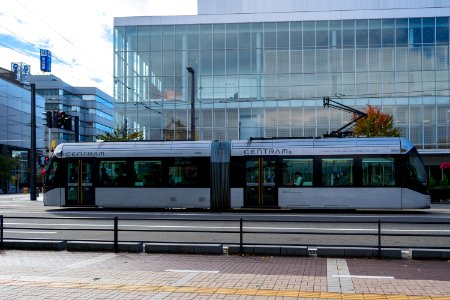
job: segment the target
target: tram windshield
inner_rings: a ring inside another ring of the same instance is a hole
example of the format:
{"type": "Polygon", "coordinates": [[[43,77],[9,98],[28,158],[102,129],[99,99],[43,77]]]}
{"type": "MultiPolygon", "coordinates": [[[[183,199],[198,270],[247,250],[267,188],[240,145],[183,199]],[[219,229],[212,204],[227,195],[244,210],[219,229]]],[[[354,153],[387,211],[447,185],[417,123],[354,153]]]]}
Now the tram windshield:
{"type": "Polygon", "coordinates": [[[60,160],[56,159],[52,159],[46,171],[45,176],[45,182],[44,182],[46,186],[51,187],[59,186],[63,177],[61,177],[62,173],[62,163],[60,160]]]}
{"type": "Polygon", "coordinates": [[[416,149],[413,149],[413,150],[409,152],[407,164],[407,174],[409,177],[409,183],[413,185],[414,186],[423,187],[421,188],[427,187],[427,176],[425,168],[423,163],[419,155],[418,154],[416,149]]]}

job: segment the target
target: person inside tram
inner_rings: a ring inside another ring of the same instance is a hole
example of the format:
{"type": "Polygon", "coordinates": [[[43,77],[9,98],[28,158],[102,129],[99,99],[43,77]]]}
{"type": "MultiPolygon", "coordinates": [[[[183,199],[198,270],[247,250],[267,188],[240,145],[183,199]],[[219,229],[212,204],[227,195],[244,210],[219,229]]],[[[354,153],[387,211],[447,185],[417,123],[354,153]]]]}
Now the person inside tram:
{"type": "Polygon", "coordinates": [[[100,183],[103,185],[109,185],[111,184],[111,180],[109,176],[106,171],[106,168],[104,167],[101,168],[100,183]]]}
{"type": "Polygon", "coordinates": [[[303,177],[302,177],[300,172],[296,171],[298,172],[295,172],[295,175],[293,180],[292,183],[293,186],[301,186],[303,183],[303,177]]]}
{"type": "Polygon", "coordinates": [[[77,175],[76,171],[74,167],[73,166],[70,170],[69,182],[72,183],[76,183],[77,181],[77,175]]]}
{"type": "Polygon", "coordinates": [[[341,171],[336,176],[335,181],[335,185],[344,186],[348,185],[349,184],[348,179],[345,173],[341,171]]]}
{"type": "Polygon", "coordinates": [[[269,172],[271,173],[267,176],[267,181],[265,182],[274,183],[275,183],[275,169],[273,169],[269,172]]]}
{"type": "Polygon", "coordinates": [[[115,170],[115,176],[116,176],[114,180],[114,184],[117,186],[125,186],[126,184],[126,174],[121,169],[123,168],[116,167],[115,170]]]}

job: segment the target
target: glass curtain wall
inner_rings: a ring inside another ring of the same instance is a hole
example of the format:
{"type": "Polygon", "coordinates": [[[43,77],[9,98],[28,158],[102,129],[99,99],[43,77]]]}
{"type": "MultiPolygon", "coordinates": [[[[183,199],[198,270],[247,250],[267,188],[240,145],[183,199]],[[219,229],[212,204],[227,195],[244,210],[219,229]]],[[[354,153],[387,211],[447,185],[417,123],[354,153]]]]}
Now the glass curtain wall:
{"type": "Polygon", "coordinates": [[[326,21],[169,25],[114,27],[115,58],[115,100],[116,122],[126,122],[131,129],[144,131],[145,139],[158,140],[175,138],[186,139],[190,137],[191,88],[195,90],[196,124],[196,138],[202,140],[219,140],[246,139],[250,137],[289,137],[318,136],[336,129],[350,121],[351,115],[337,110],[323,108],[322,97],[328,96],[345,104],[361,110],[369,103],[394,116],[397,127],[420,148],[450,148],[449,59],[449,21],[447,17],[432,18],[340,20],[326,21]],[[191,86],[192,75],[185,67],[193,67],[195,86],[191,86]]]}

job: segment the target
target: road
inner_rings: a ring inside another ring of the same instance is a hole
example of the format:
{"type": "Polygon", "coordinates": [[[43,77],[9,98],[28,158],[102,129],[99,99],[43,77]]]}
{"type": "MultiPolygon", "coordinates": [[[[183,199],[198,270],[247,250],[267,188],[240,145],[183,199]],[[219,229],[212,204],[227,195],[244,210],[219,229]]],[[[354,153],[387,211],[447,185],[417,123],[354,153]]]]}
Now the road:
{"type": "Polygon", "coordinates": [[[185,242],[239,244],[241,220],[244,232],[243,241],[248,244],[283,244],[316,246],[320,245],[339,246],[345,245],[362,246],[376,246],[378,242],[378,220],[380,220],[381,242],[382,246],[399,247],[450,247],[450,205],[436,204],[429,210],[361,211],[249,211],[245,210],[217,213],[206,211],[168,210],[109,210],[86,208],[66,208],[44,207],[40,197],[35,201],[29,201],[29,195],[0,195],[0,215],[3,215],[4,229],[4,238],[48,239],[69,240],[105,240],[109,241],[113,240],[114,218],[118,216],[119,241],[165,242],[185,242]]]}

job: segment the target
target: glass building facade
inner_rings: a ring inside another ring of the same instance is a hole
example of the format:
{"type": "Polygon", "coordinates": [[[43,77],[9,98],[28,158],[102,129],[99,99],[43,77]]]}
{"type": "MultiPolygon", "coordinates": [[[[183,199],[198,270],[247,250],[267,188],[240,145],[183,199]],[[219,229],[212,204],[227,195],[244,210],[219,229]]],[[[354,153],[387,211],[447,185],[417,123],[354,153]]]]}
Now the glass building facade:
{"type": "MultiPolygon", "coordinates": [[[[32,113],[31,104],[31,92],[29,84],[24,84],[18,81],[14,73],[0,67],[0,155],[17,159],[18,165],[15,170],[9,170],[9,176],[0,181],[0,193],[17,193],[22,189],[29,186],[30,179],[31,159],[31,117],[32,113]]],[[[37,94],[35,98],[36,116],[36,141],[37,157],[39,162],[41,157],[39,149],[44,148],[44,128],[41,126],[40,117],[44,111],[45,99],[41,96],[37,94]]],[[[42,182],[42,176],[37,176],[37,183],[39,186],[42,182]]],[[[38,172],[43,168],[38,162],[37,166],[38,172]]]]}
{"type": "Polygon", "coordinates": [[[147,140],[184,139],[190,136],[191,88],[195,93],[195,137],[200,140],[220,140],[247,139],[251,137],[316,137],[337,129],[352,120],[348,112],[324,108],[322,100],[325,96],[357,109],[364,110],[367,104],[373,105],[392,115],[403,136],[407,137],[420,149],[450,149],[449,16],[421,16],[407,17],[407,9],[399,13],[383,14],[390,18],[364,18],[363,14],[351,18],[335,17],[303,20],[291,14],[277,18],[277,14],[250,14],[248,19],[231,14],[216,16],[206,15],[173,17],[116,18],[114,30],[115,97],[115,118],[118,123],[126,122],[131,129],[143,131],[147,140]],[[191,67],[195,73],[189,73],[186,67],[191,67]]]}

